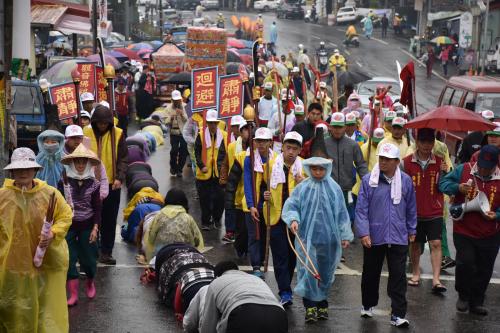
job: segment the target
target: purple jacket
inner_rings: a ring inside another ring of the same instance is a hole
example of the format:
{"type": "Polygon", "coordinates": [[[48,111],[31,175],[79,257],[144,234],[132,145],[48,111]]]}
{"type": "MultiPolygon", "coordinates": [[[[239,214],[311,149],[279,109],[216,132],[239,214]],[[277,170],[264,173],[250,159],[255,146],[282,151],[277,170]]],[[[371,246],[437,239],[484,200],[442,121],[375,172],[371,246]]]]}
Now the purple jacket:
{"type": "Polygon", "coordinates": [[[370,236],[372,245],[394,244],[397,245],[408,245],[408,236],[416,234],[417,215],[416,204],[416,197],[412,180],[408,175],[402,172],[401,174],[402,190],[402,196],[401,201],[398,205],[394,205],[391,198],[391,188],[384,178],[382,174],[377,187],[370,187],[369,182],[370,174],[365,175],[362,180],[361,187],[357,200],[355,216],[355,224],[356,236],[360,238],[366,236],[370,236]]]}

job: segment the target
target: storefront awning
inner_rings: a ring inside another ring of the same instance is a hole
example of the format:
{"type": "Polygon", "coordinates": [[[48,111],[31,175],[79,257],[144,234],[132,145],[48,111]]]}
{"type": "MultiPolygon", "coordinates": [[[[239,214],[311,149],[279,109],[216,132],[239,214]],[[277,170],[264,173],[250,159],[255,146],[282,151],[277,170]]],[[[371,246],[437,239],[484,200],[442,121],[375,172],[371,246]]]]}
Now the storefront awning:
{"type": "Polygon", "coordinates": [[[65,14],[62,18],[60,22],[54,26],[54,30],[58,30],[65,34],[70,34],[74,33],[84,35],[91,35],[91,26],[90,19],[79,16],[69,14],[65,14]]]}
{"type": "Polygon", "coordinates": [[[428,13],[428,21],[435,21],[453,18],[462,15],[463,12],[461,11],[442,11],[440,12],[432,13],[428,13]]]}
{"type": "Polygon", "coordinates": [[[84,35],[91,35],[91,24],[89,16],[76,15],[76,12],[69,10],[69,7],[61,4],[37,4],[31,6],[31,22],[33,26],[50,26],[52,30],[57,30],[67,35],[74,33],[84,35]]]}

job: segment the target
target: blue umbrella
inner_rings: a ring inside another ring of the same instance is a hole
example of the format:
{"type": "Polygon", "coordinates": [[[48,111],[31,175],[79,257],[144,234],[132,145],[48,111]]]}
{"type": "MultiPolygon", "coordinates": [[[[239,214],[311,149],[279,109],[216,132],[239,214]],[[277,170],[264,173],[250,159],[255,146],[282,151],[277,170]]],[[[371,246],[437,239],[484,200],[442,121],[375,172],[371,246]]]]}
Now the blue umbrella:
{"type": "Polygon", "coordinates": [[[163,42],[162,42],[158,40],[155,40],[147,42],[152,45],[154,49],[156,49],[162,46],[163,46],[163,42]]]}

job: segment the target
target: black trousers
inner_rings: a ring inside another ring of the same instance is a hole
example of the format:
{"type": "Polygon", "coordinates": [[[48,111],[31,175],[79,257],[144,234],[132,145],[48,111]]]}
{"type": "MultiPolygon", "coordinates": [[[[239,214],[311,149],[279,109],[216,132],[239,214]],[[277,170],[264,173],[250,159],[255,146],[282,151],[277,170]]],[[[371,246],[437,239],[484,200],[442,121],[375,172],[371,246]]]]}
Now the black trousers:
{"type": "Polygon", "coordinates": [[[224,209],[224,192],[223,188],[219,183],[219,178],[212,178],[208,180],[196,180],[196,184],[199,197],[202,219],[202,225],[206,226],[210,226],[211,223],[217,223],[221,220],[224,209]]]}
{"type": "Polygon", "coordinates": [[[170,172],[174,174],[181,173],[183,168],[185,164],[188,153],[187,149],[187,145],[185,141],[181,135],[175,135],[171,134],[170,137],[171,150],[170,151],[170,172]]]}
{"type": "Polygon", "coordinates": [[[479,306],[483,305],[485,294],[494,269],[494,265],[499,249],[500,239],[500,235],[484,239],[476,239],[454,232],[453,237],[456,250],[456,277],[455,288],[459,295],[460,299],[467,301],[473,306],[479,306]]]}
{"type": "Polygon", "coordinates": [[[115,240],[116,229],[118,212],[120,203],[121,189],[113,190],[111,189],[111,185],[109,185],[109,194],[103,202],[102,211],[101,217],[102,217],[100,229],[101,243],[101,253],[111,255],[114,246],[115,240]]]}
{"type": "Polygon", "coordinates": [[[123,132],[126,138],[127,134],[128,122],[129,122],[128,115],[118,115],[118,127],[123,130],[123,132]]]}
{"type": "Polygon", "coordinates": [[[234,247],[238,255],[241,256],[245,255],[248,251],[248,233],[243,210],[239,209],[234,209],[233,213],[235,222],[235,238],[234,247]]]}
{"type": "Polygon", "coordinates": [[[381,272],[384,260],[386,257],[389,272],[389,276],[387,288],[388,295],[391,299],[392,314],[404,318],[407,310],[406,291],[407,286],[406,275],[406,264],[408,249],[408,245],[380,245],[369,248],[363,247],[364,254],[363,261],[363,267],[361,287],[362,291],[362,303],[365,308],[369,308],[377,305],[379,298],[379,288],[381,272]]]}
{"type": "Polygon", "coordinates": [[[282,309],[276,306],[271,305],[251,304],[243,304],[232,310],[228,318],[226,333],[284,333],[288,332],[288,324],[286,312],[282,309]]]}

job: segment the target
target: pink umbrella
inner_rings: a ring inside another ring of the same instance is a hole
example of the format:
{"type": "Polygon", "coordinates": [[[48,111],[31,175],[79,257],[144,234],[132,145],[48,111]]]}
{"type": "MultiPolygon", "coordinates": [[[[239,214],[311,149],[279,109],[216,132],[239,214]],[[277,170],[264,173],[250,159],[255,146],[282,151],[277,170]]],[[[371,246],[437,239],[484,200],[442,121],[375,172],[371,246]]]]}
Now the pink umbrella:
{"type": "MultiPolygon", "coordinates": [[[[121,64],[116,58],[106,54],[105,53],[104,57],[106,65],[110,64],[111,65],[116,69],[120,68],[123,66],[121,64]]],[[[100,65],[102,65],[100,56],[97,54],[92,54],[94,55],[87,56],[86,59],[97,62],[100,65]]]]}
{"type": "Polygon", "coordinates": [[[237,39],[234,39],[230,38],[227,43],[229,47],[241,49],[239,48],[245,48],[246,46],[243,42],[237,39]]]}

